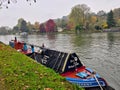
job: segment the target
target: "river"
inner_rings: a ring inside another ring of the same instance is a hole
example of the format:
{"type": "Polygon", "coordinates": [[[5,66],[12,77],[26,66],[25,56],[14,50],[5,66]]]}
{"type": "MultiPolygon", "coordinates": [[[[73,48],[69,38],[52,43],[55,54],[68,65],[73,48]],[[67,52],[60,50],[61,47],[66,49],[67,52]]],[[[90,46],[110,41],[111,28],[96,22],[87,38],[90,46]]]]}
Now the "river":
{"type": "MultiPolygon", "coordinates": [[[[19,41],[24,41],[28,43],[41,46],[43,42],[47,48],[49,48],[62,51],[69,52],[76,52],[81,60],[85,65],[86,66],[91,68],[97,72],[103,77],[104,77],[110,86],[112,86],[116,90],[120,90],[120,32],[109,33],[107,32],[108,33],[103,33],[79,34],[51,34],[33,35],[29,35],[26,37],[16,36],[19,41]]],[[[4,42],[4,43],[8,44],[11,39],[14,39],[15,36],[13,35],[4,35],[6,36],[0,35],[0,41],[4,42]]]]}

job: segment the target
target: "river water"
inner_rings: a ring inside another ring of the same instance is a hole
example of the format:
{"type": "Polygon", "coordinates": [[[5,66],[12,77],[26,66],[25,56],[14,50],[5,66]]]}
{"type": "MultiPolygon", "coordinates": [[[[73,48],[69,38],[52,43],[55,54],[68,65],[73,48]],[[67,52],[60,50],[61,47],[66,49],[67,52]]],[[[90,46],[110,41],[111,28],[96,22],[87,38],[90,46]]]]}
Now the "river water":
{"type": "MultiPolygon", "coordinates": [[[[33,35],[28,35],[27,37],[17,36],[16,36],[19,41],[24,41],[28,43],[40,46],[41,46],[43,42],[44,44],[47,48],[49,48],[61,51],[70,52],[76,52],[81,60],[87,67],[91,68],[97,72],[103,77],[105,78],[109,85],[113,87],[116,90],[120,90],[120,32],[115,32],[113,33],[103,33],[79,34],[51,34],[33,35]]],[[[14,39],[15,36],[13,35],[5,35],[7,36],[0,35],[0,41],[4,42],[4,43],[8,44],[11,39],[14,39]]]]}

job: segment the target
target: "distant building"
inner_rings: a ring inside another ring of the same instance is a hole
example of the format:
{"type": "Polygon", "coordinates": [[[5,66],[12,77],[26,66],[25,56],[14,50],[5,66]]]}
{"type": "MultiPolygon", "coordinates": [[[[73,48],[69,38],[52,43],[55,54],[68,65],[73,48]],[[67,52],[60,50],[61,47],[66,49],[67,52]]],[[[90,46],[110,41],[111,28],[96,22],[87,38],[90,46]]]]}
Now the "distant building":
{"type": "Polygon", "coordinates": [[[63,30],[61,27],[57,27],[57,31],[60,32],[64,31],[63,30]]]}

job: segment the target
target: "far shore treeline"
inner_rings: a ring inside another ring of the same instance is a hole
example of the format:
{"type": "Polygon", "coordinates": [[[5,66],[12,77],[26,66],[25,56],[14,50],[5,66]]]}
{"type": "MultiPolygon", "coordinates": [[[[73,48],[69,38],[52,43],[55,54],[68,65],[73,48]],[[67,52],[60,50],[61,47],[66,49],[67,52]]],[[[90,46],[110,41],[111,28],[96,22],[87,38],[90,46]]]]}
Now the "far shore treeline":
{"type": "Polygon", "coordinates": [[[17,24],[12,28],[7,27],[9,26],[0,26],[0,34],[12,34],[24,32],[32,33],[35,32],[39,33],[48,32],[56,32],[63,31],[74,30],[78,31],[84,30],[88,31],[89,30],[101,30],[113,28],[120,27],[120,8],[116,8],[112,10],[108,11],[110,12],[106,12],[103,10],[99,11],[96,13],[90,11],[90,7],[89,7],[85,4],[79,4],[72,7],[70,14],[61,18],[55,19],[50,19],[45,22],[41,23],[39,20],[37,21],[33,24],[31,22],[24,20],[26,19],[20,18],[19,17],[17,24]]]}

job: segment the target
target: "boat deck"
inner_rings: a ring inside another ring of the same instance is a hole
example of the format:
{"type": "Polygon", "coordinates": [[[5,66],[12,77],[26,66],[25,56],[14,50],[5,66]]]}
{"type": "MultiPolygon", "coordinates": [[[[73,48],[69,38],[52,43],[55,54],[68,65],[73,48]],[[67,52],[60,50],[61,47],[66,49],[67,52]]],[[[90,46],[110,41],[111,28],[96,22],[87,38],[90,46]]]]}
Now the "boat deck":
{"type": "Polygon", "coordinates": [[[86,72],[90,74],[90,72],[88,72],[85,68],[85,66],[82,66],[82,67],[75,69],[77,70],[67,72],[62,74],[61,75],[61,76],[66,77],[77,78],[81,78],[75,74],[78,74],[76,73],[82,72],[86,72]]]}

